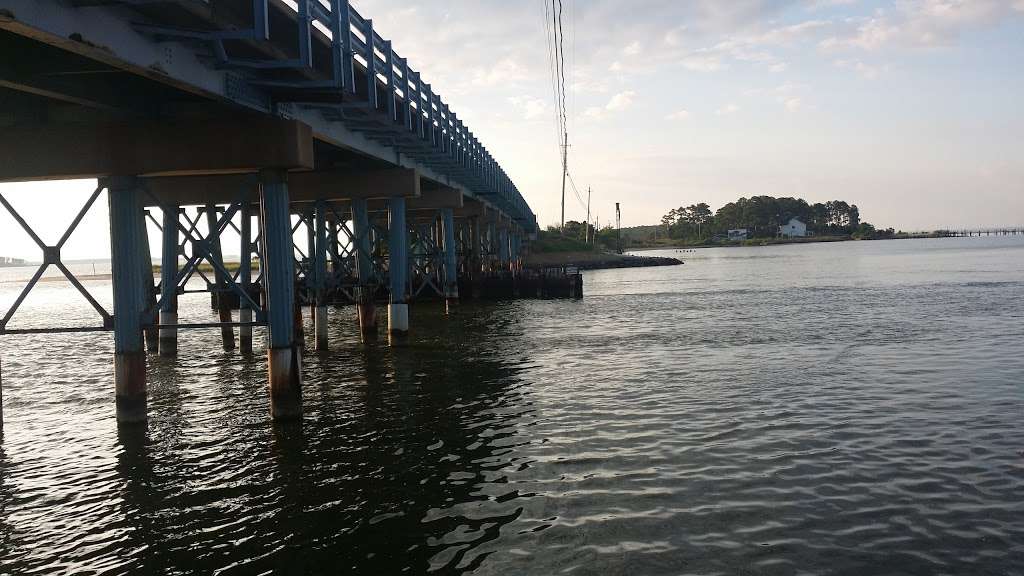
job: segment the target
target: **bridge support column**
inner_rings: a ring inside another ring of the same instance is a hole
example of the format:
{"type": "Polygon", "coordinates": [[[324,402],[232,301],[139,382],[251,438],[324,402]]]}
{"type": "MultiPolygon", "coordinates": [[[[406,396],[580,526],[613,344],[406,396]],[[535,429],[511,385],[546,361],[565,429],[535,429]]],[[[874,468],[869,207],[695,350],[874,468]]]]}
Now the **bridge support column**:
{"type": "Polygon", "coordinates": [[[267,302],[267,318],[270,346],[268,352],[268,371],[271,413],[274,419],[290,419],[302,417],[301,390],[302,386],[301,357],[302,353],[295,340],[295,288],[292,232],[286,171],[266,170],[261,172],[261,190],[260,194],[262,218],[264,254],[263,262],[266,268],[263,273],[267,302]]]}
{"type": "Polygon", "coordinates": [[[162,206],[163,215],[162,220],[161,278],[161,297],[159,315],[159,354],[164,357],[173,357],[177,355],[177,331],[175,327],[178,323],[177,310],[177,287],[179,236],[178,220],[179,216],[179,207],[175,205],[162,206]]]}
{"type": "Polygon", "coordinates": [[[329,346],[328,335],[328,316],[326,283],[327,271],[328,236],[326,221],[326,203],[323,199],[316,201],[315,214],[315,238],[314,244],[315,256],[313,261],[315,285],[314,320],[315,338],[316,350],[327,351],[329,346]]]}
{"type": "Polygon", "coordinates": [[[487,266],[488,271],[493,273],[497,267],[496,259],[497,261],[498,254],[496,249],[498,244],[496,223],[492,220],[487,223],[487,242],[488,250],[486,268],[487,266]]]}
{"type": "Polygon", "coordinates": [[[483,239],[481,227],[482,223],[478,216],[474,216],[469,220],[470,230],[470,269],[469,276],[472,288],[472,298],[477,299],[481,298],[481,292],[480,279],[482,271],[482,260],[481,256],[483,239]]]}
{"type": "Polygon", "coordinates": [[[142,236],[146,233],[142,203],[142,184],[136,177],[115,177],[107,181],[109,204],[112,278],[114,302],[114,329],[115,347],[114,370],[115,396],[117,419],[119,423],[143,423],[147,417],[147,391],[145,351],[143,347],[143,329],[142,320],[146,299],[146,290],[143,273],[142,236]]]}
{"type": "Polygon", "coordinates": [[[453,208],[441,208],[443,243],[442,241],[444,260],[444,285],[443,289],[446,305],[449,310],[458,303],[459,296],[458,283],[458,263],[454,216],[453,208]]]}
{"type": "Polygon", "coordinates": [[[389,242],[390,296],[388,312],[389,332],[392,342],[407,336],[409,329],[409,315],[407,293],[409,264],[408,259],[408,232],[406,222],[406,203],[404,197],[392,197],[389,202],[389,242]]]}
{"type": "Polygon", "coordinates": [[[510,271],[510,256],[509,233],[506,228],[499,229],[498,238],[498,254],[499,268],[503,273],[510,271]]]}
{"type": "Polygon", "coordinates": [[[377,329],[377,323],[374,299],[373,273],[370,255],[371,246],[367,200],[363,198],[356,198],[351,201],[353,220],[353,233],[355,237],[357,288],[355,292],[358,318],[363,338],[375,336],[377,329]]]}
{"type": "MultiPolygon", "coordinates": [[[[251,294],[252,278],[252,257],[251,222],[253,214],[251,203],[247,200],[243,200],[240,212],[241,216],[240,229],[240,259],[239,280],[242,290],[247,294],[251,294]]],[[[243,326],[239,327],[239,342],[240,352],[244,354],[253,354],[253,326],[243,326]]],[[[239,320],[241,324],[253,322],[253,311],[250,304],[244,299],[240,299],[239,320]]]]}
{"type": "MultiPolygon", "coordinates": [[[[207,239],[211,257],[216,262],[223,268],[224,263],[220,236],[217,231],[217,224],[218,218],[216,205],[206,204],[205,209],[209,233],[207,239]]],[[[215,269],[216,298],[219,321],[228,324],[232,322],[232,314],[230,302],[226,297],[229,291],[228,282],[232,281],[219,271],[215,269]]],[[[221,331],[224,351],[230,351],[235,349],[234,332],[232,326],[222,326],[221,331]]]]}
{"type": "MultiPolygon", "coordinates": [[[[148,234],[146,227],[146,220],[143,220],[141,255],[142,263],[142,270],[145,287],[144,306],[145,319],[144,336],[147,353],[157,353],[159,349],[159,335],[158,316],[155,278],[153,269],[151,252],[148,234]]],[[[148,210],[143,212],[148,215],[148,210]]]]}

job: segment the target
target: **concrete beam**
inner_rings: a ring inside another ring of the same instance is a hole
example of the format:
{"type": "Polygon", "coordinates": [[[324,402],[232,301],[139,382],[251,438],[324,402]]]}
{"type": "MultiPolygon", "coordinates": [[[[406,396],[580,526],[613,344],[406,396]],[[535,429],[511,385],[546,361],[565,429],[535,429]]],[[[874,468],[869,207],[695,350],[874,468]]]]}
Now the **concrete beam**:
{"type": "MultiPolygon", "coordinates": [[[[357,198],[383,198],[400,196],[410,198],[418,198],[421,194],[419,173],[411,169],[396,168],[366,172],[336,171],[294,172],[288,173],[288,187],[292,204],[314,202],[318,200],[349,200],[357,198]]],[[[245,174],[204,176],[147,178],[147,184],[153,199],[147,198],[147,203],[173,203],[182,206],[237,202],[242,199],[258,202],[257,180],[254,176],[245,174]]]]}
{"type": "Polygon", "coordinates": [[[8,128],[0,132],[0,182],[101,178],[116,175],[158,176],[253,173],[263,168],[286,169],[311,169],[314,165],[313,136],[309,126],[296,121],[264,117],[236,121],[193,123],[125,123],[99,125],[57,126],[46,124],[8,128]]]}

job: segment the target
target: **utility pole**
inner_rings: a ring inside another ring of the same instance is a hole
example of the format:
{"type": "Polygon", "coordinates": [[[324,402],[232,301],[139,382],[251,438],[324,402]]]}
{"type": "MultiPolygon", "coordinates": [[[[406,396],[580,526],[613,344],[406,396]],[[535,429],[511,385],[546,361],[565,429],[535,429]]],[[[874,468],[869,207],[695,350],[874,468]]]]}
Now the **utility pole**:
{"type": "Polygon", "coordinates": [[[561,208],[561,230],[563,237],[565,233],[565,195],[566,189],[567,167],[568,132],[565,132],[565,140],[563,148],[563,172],[562,185],[561,208]]]}
{"type": "Polygon", "coordinates": [[[591,190],[588,186],[587,207],[587,216],[585,226],[585,243],[590,244],[591,237],[590,230],[590,210],[591,190]]]}
{"type": "Polygon", "coordinates": [[[622,248],[621,225],[621,218],[620,203],[616,203],[616,221],[617,235],[618,253],[622,255],[622,248]]]}

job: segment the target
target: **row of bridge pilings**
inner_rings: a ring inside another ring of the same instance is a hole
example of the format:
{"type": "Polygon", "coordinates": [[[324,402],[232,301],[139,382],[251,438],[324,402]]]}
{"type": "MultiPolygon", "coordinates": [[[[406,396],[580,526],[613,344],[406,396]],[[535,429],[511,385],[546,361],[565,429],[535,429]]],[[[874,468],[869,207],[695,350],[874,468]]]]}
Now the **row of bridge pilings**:
{"type": "Polygon", "coordinates": [[[252,355],[254,327],[265,326],[270,414],[276,420],[296,419],[302,415],[303,308],[308,308],[314,332],[311,339],[316,350],[328,350],[328,309],[338,305],[354,305],[363,339],[375,338],[384,321],[390,344],[401,345],[410,332],[409,302],[441,303],[451,312],[461,301],[518,298],[582,298],[582,275],[571,269],[528,271],[521,266],[527,239],[522,228],[501,224],[500,219],[457,211],[449,206],[417,211],[407,209],[407,197],[399,195],[374,204],[354,197],[341,206],[321,198],[298,206],[290,197],[287,170],[263,170],[252,180],[256,193],[237,202],[199,205],[192,217],[168,195],[160,196],[161,221],[146,210],[156,202],[146,178],[112,177],[99,181],[109,200],[113,313],[103,321],[114,337],[114,384],[117,421],[133,424],[147,420],[147,354],[176,357],[180,332],[193,329],[220,329],[224,348],[252,355]],[[187,293],[209,291],[217,321],[206,323],[179,323],[178,298],[187,293]],[[238,269],[230,272],[224,260],[221,234],[233,226],[241,239],[238,269]],[[146,219],[161,229],[159,273],[153,270],[146,219]],[[191,290],[189,284],[205,262],[213,269],[204,290],[191,290]],[[301,225],[306,226],[308,243],[302,250],[294,240],[301,225]]]}

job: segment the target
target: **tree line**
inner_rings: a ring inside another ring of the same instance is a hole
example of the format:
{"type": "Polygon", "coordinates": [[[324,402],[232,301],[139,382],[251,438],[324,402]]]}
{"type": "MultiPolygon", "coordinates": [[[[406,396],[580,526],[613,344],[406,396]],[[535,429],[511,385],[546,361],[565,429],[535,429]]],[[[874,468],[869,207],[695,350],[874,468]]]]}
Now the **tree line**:
{"type": "Polygon", "coordinates": [[[845,201],[840,200],[811,204],[802,199],[789,197],[754,196],[729,203],[713,213],[707,203],[700,203],[671,210],[660,222],[670,238],[692,241],[700,241],[727,234],[730,229],[746,229],[750,238],[770,238],[778,235],[779,226],[787,224],[794,217],[807,225],[808,231],[818,236],[851,236],[874,237],[878,234],[873,226],[862,221],[858,207],[845,201]]]}

